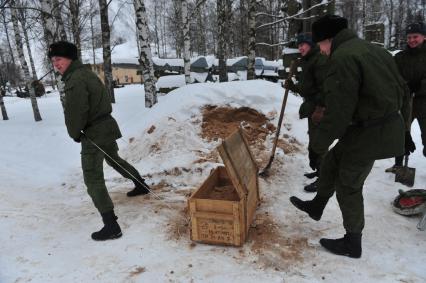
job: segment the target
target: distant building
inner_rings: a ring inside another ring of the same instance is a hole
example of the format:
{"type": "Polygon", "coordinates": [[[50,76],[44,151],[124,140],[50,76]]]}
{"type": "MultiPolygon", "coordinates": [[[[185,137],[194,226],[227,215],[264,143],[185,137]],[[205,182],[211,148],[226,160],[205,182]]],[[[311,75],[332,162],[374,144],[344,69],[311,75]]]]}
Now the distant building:
{"type": "Polygon", "coordinates": [[[365,26],[364,35],[365,40],[381,46],[384,46],[385,40],[385,27],[383,23],[377,23],[373,24],[370,24],[365,26]]]}
{"type": "MultiPolygon", "coordinates": [[[[122,63],[112,63],[112,68],[113,80],[118,84],[134,84],[138,83],[139,84],[143,82],[142,72],[139,63],[124,62],[122,63]]],[[[97,74],[102,81],[104,80],[104,76],[103,65],[102,63],[94,65],[96,66],[91,65],[91,69],[97,74]]]]}

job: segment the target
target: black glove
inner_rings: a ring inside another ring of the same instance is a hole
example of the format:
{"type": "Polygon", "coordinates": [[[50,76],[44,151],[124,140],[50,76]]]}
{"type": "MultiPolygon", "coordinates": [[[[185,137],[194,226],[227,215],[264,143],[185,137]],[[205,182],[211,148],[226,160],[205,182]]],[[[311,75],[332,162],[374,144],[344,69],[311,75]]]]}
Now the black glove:
{"type": "Polygon", "coordinates": [[[412,92],[416,92],[420,89],[421,85],[421,81],[411,81],[407,83],[409,87],[411,93],[412,92]]]}
{"type": "Polygon", "coordinates": [[[409,154],[414,152],[416,148],[415,144],[412,139],[411,135],[409,131],[406,131],[405,134],[405,155],[409,155],[409,154]]]}
{"type": "Polygon", "coordinates": [[[294,92],[295,88],[295,85],[292,79],[286,79],[284,84],[284,88],[289,89],[289,90],[294,92]]]}
{"type": "Polygon", "coordinates": [[[77,143],[80,143],[81,141],[81,134],[79,137],[75,138],[72,139],[77,143]]]}

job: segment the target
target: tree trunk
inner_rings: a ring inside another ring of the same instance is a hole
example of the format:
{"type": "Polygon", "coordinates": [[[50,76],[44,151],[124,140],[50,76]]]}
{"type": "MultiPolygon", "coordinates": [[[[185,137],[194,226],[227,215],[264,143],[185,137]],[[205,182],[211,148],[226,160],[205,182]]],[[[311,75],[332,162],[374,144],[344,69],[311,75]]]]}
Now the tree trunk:
{"type": "Polygon", "coordinates": [[[187,0],[181,0],[182,18],[182,30],[184,42],[183,48],[184,46],[183,54],[184,52],[184,67],[185,81],[186,85],[191,83],[190,74],[190,53],[189,55],[190,47],[190,38],[189,31],[188,10],[188,5],[187,0]]]}
{"type": "Polygon", "coordinates": [[[33,81],[34,80],[37,80],[37,75],[33,58],[29,40],[26,22],[26,17],[24,8],[19,10],[20,15],[19,20],[21,24],[24,36],[25,43],[27,50],[31,68],[33,81]]]}
{"type": "Polygon", "coordinates": [[[394,5],[393,0],[389,0],[389,7],[388,12],[389,10],[389,17],[388,15],[389,20],[388,27],[388,36],[387,43],[385,46],[386,48],[393,47],[392,44],[392,31],[394,23],[394,13],[393,8],[394,10],[394,5]]]}
{"type": "Polygon", "coordinates": [[[4,94],[0,93],[0,104],[3,120],[9,120],[6,109],[3,99],[3,95],[4,94]]]}
{"type": "Polygon", "coordinates": [[[53,7],[52,8],[52,12],[58,27],[59,37],[61,40],[66,41],[67,41],[67,36],[61,14],[61,6],[58,1],[59,0],[52,0],[53,7]]]}
{"type": "Polygon", "coordinates": [[[81,40],[80,31],[79,16],[80,18],[79,9],[79,4],[77,0],[69,0],[69,8],[71,16],[71,30],[74,38],[74,42],[77,47],[78,53],[78,58],[81,58],[81,40]]]}
{"type": "Polygon", "coordinates": [[[159,20],[159,3],[156,1],[154,5],[154,26],[155,42],[156,52],[157,52],[156,56],[159,57],[160,57],[160,41],[158,29],[158,25],[160,21],[160,25],[161,23],[161,19],[159,20]]]}
{"type": "Polygon", "coordinates": [[[139,61],[142,68],[143,73],[145,96],[145,107],[150,108],[157,103],[157,98],[155,82],[154,71],[152,60],[152,56],[150,46],[148,25],[146,12],[145,5],[143,0],[134,0],[134,7],[136,15],[136,25],[139,43],[141,48],[140,57],[139,61]]]}
{"type": "Polygon", "coordinates": [[[9,51],[10,49],[10,54],[12,61],[13,64],[16,65],[15,57],[14,56],[8,31],[8,29],[6,21],[6,14],[5,16],[4,11],[2,11],[3,24],[5,31],[6,38],[8,43],[9,51]]]}
{"type": "Polygon", "coordinates": [[[108,18],[108,6],[106,0],[99,0],[100,13],[101,25],[102,36],[103,54],[104,80],[107,91],[111,98],[112,103],[115,103],[115,98],[114,94],[113,81],[111,61],[111,57],[110,34],[110,30],[108,18]]]}
{"type": "Polygon", "coordinates": [[[197,37],[198,42],[197,51],[198,53],[204,55],[204,57],[207,53],[206,46],[206,41],[205,26],[203,18],[202,11],[204,11],[203,7],[198,7],[197,10],[197,24],[198,22],[197,37]]]}
{"type": "Polygon", "coordinates": [[[218,33],[218,46],[217,55],[219,62],[219,81],[224,82],[228,81],[226,61],[226,5],[225,0],[217,0],[217,11],[218,33]]]}
{"type": "MultiPolygon", "coordinates": [[[[44,28],[44,37],[46,42],[46,46],[48,46],[60,38],[56,28],[54,19],[51,13],[53,9],[52,6],[52,2],[49,0],[40,0],[42,12],[41,11],[42,20],[44,28]]],[[[64,84],[62,81],[62,75],[55,73],[56,83],[58,87],[59,94],[61,103],[63,108],[64,108],[65,99],[64,84]]],[[[62,20],[59,13],[56,17],[56,21],[59,31],[64,30],[60,34],[61,40],[66,40],[66,36],[65,31],[62,20]]],[[[48,61],[47,66],[51,66],[52,69],[53,67],[50,61],[49,63],[48,61]]]]}
{"type": "Polygon", "coordinates": [[[249,52],[248,59],[247,80],[251,80],[255,79],[255,62],[256,32],[256,20],[255,16],[256,10],[256,0],[250,0],[249,5],[248,21],[249,25],[249,44],[248,48],[249,52]]]}
{"type": "Polygon", "coordinates": [[[226,46],[225,51],[225,57],[227,58],[233,55],[234,43],[233,30],[230,28],[233,26],[232,19],[232,6],[233,0],[225,0],[225,19],[226,21],[224,26],[225,28],[224,32],[225,34],[225,42],[226,46]]]}
{"type": "Polygon", "coordinates": [[[95,13],[92,13],[90,16],[90,21],[91,39],[92,48],[93,64],[94,69],[96,66],[96,61],[95,44],[95,37],[93,23],[93,18],[95,15],[95,13]]]}
{"type": "MultiPolygon", "coordinates": [[[[16,13],[16,9],[12,9],[12,21],[15,34],[15,40],[18,53],[22,69],[23,69],[26,82],[27,82],[27,86],[30,96],[30,98],[34,115],[35,122],[42,120],[37,103],[34,89],[31,84],[31,78],[27,63],[24,55],[22,39],[19,29],[18,21],[16,13]]],[[[11,1],[13,5],[14,1],[11,1]]]]}

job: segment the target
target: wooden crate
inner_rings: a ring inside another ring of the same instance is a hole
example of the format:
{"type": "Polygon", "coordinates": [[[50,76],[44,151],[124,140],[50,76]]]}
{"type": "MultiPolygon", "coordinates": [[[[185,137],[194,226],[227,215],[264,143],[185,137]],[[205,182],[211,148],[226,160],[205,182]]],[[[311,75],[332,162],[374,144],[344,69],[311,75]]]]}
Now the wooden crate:
{"type": "Polygon", "coordinates": [[[241,246],[247,238],[249,229],[254,216],[259,199],[258,178],[258,169],[250,150],[247,141],[244,137],[241,128],[225,140],[218,148],[219,153],[223,161],[225,166],[220,166],[215,169],[200,187],[189,199],[188,203],[191,222],[191,240],[212,244],[217,244],[241,246]]]}

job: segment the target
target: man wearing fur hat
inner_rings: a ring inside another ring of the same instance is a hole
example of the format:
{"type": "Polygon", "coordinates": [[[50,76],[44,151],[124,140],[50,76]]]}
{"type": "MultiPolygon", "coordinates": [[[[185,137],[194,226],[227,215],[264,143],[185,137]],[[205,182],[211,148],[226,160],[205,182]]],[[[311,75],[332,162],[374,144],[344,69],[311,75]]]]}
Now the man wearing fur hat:
{"type": "Polygon", "coordinates": [[[63,77],[65,95],[64,110],[65,122],[69,136],[76,142],[81,143],[81,159],[84,181],[87,187],[87,191],[96,207],[101,214],[104,226],[100,231],[94,232],[91,236],[93,240],[107,240],[121,237],[122,233],[113,210],[114,206],[106,188],[103,171],[103,159],[124,177],[134,181],[135,188],[126,194],[130,197],[149,193],[149,188],[136,169],[118,155],[118,147],[116,141],[122,136],[116,120],[111,115],[112,110],[111,101],[105,87],[98,77],[88,68],[84,66],[78,59],[76,46],[70,42],[60,41],[50,45],[48,55],[52,62],[54,67],[63,77]]]}
{"type": "Polygon", "coordinates": [[[323,86],[325,102],[325,111],[312,142],[312,148],[319,154],[327,152],[322,162],[317,194],[311,201],[303,201],[293,196],[289,199],[297,208],[307,213],[314,220],[319,221],[327,203],[335,191],[343,219],[343,223],[346,233],[342,239],[321,239],[320,244],[330,252],[355,258],[362,257],[361,237],[364,226],[363,185],[373,166],[375,160],[387,158],[404,153],[404,119],[400,113],[405,93],[405,83],[400,76],[396,65],[392,57],[386,50],[358,38],[355,33],[347,28],[347,19],[338,16],[326,15],[312,24],[313,40],[318,43],[322,53],[329,56],[328,70],[323,86]],[[335,140],[339,141],[329,151],[329,148],[335,140]]]}
{"type": "MultiPolygon", "coordinates": [[[[321,160],[321,156],[314,152],[311,147],[311,142],[318,122],[317,117],[321,116],[324,110],[320,94],[326,68],[327,57],[321,54],[319,48],[313,43],[311,33],[302,33],[297,36],[297,43],[299,51],[301,55],[300,65],[302,68],[302,73],[299,82],[295,85],[291,79],[286,80],[285,87],[292,91],[300,94],[304,100],[299,109],[299,119],[308,118],[308,133],[310,142],[308,146],[309,156],[309,164],[312,169],[318,171],[307,175],[318,175],[321,160]]],[[[304,187],[304,190],[308,192],[316,192],[317,189],[318,179],[312,183],[304,187]]]]}
{"type": "MultiPolygon", "coordinates": [[[[413,97],[412,109],[412,120],[417,119],[420,128],[423,147],[423,154],[426,158],[426,46],[425,42],[426,30],[426,25],[422,22],[418,22],[407,25],[407,45],[406,49],[396,54],[395,59],[400,73],[407,83],[410,93],[413,97]]],[[[409,131],[406,131],[406,154],[413,152],[416,148],[409,131]]],[[[403,164],[403,156],[399,156],[395,158],[395,164],[390,168],[385,171],[395,173],[403,164]]]]}

